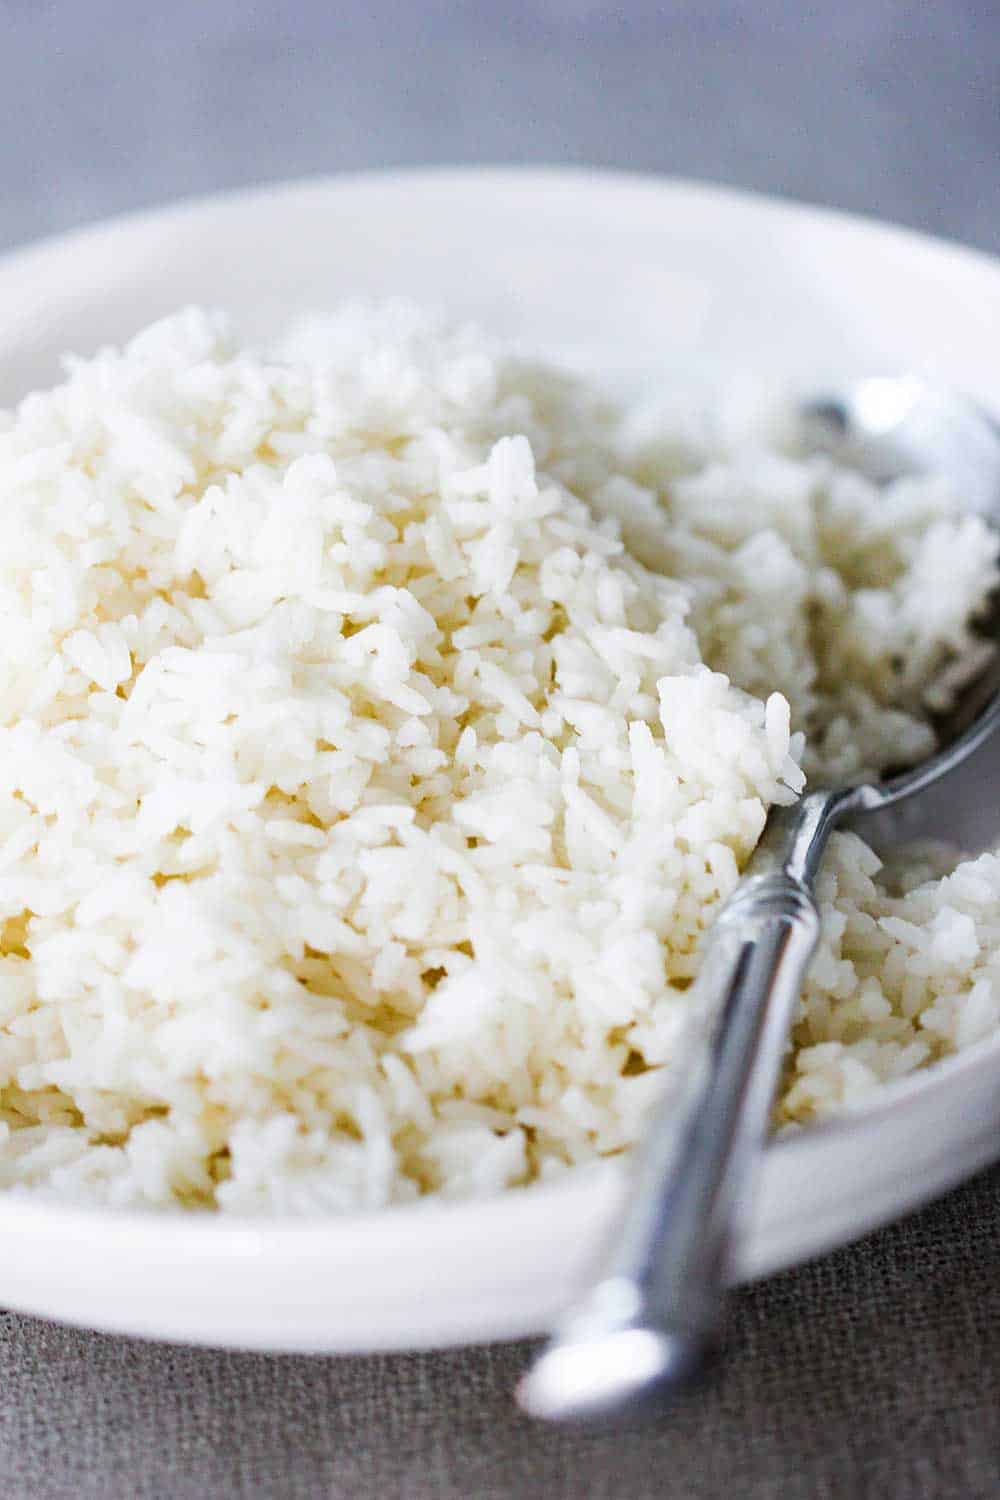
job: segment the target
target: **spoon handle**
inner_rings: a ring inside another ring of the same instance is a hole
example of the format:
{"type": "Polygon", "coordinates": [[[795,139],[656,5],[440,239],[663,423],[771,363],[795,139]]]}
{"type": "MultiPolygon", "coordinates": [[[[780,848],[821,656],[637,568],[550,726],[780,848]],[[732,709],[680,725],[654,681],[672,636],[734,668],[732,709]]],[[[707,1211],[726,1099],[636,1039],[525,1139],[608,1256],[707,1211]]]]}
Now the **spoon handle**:
{"type": "Polygon", "coordinates": [[[519,1386],[518,1400],[530,1414],[552,1420],[583,1420],[624,1415],[651,1405],[689,1380],[702,1368],[718,1334],[735,1222],[761,1151],[794,1005],[819,935],[819,915],[812,892],[812,878],[840,806],[837,798],[816,793],[791,809],[774,812],[746,875],[715,920],[692,997],[694,1013],[710,1016],[710,1035],[678,1089],[672,1090],[653,1120],[638,1159],[624,1215],[599,1280],[570,1313],[519,1386]]]}

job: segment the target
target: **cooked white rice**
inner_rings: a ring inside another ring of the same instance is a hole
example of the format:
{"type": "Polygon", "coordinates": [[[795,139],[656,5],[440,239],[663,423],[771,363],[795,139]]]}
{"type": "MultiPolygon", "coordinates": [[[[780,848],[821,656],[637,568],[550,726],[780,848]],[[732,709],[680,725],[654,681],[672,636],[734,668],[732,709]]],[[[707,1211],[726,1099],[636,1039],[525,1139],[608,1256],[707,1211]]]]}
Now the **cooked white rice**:
{"type": "MultiPolygon", "coordinates": [[[[770,804],[791,801],[809,777],[848,776],[929,750],[928,715],[982,659],[968,626],[996,579],[992,539],[937,482],[902,482],[877,499],[858,477],[762,447],[665,436],[660,425],[614,413],[586,387],[399,305],[316,320],[265,353],[239,347],[218,318],[189,311],[145,331],[124,350],[70,363],[64,385],[29,397],[0,429],[0,486],[6,525],[0,564],[0,1184],[115,1204],[215,1206],[237,1212],[337,1211],[442,1193],[487,1192],[630,1146],[680,1047],[700,938],[754,846],[770,804]]],[[[991,854],[894,896],[859,839],[841,836],[823,878],[824,940],[802,1001],[780,1116],[804,1122],[989,1032],[999,1020],[1000,860],[991,854]]]]}

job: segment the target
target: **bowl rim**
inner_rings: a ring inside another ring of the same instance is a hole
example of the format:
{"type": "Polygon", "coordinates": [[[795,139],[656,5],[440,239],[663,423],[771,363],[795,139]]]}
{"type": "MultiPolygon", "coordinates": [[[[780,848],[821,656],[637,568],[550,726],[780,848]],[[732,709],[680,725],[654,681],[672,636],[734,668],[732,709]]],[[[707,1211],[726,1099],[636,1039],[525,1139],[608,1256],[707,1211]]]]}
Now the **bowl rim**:
{"type": "Polygon", "coordinates": [[[606,192],[677,196],[688,202],[757,214],[790,224],[810,222],[822,229],[841,234],[858,233],[911,253],[917,250],[932,258],[961,259],[968,266],[995,276],[1000,266],[1000,256],[941,234],[797,196],[786,196],[683,175],[577,163],[530,163],[502,162],[477,165],[443,162],[409,166],[385,166],[339,172],[305,173],[201,193],[183,194],[155,204],[132,208],[6,247],[0,253],[0,277],[38,269],[47,258],[96,244],[122,232],[140,234],[146,230],[162,230],[207,213],[257,205],[282,198],[325,197],[328,193],[429,186],[459,188],[470,183],[533,189],[577,191],[599,189],[606,192]]]}

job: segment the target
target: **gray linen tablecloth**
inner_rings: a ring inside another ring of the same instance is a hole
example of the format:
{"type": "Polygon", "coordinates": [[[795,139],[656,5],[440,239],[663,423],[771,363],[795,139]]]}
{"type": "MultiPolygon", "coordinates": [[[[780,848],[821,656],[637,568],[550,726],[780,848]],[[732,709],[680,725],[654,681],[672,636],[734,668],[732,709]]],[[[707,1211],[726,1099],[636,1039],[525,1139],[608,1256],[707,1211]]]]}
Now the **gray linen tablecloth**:
{"type": "Polygon", "coordinates": [[[654,1427],[637,1433],[596,1435],[541,1429],[514,1413],[510,1392],[531,1346],[518,1344],[428,1354],[339,1359],[228,1354],[97,1336],[14,1316],[0,1317],[0,1495],[5,1500],[226,1500],[259,1496],[293,1500],[709,1500],[984,1500],[1000,1492],[1000,1169],[995,1169],[919,1214],[837,1254],[736,1294],[732,1300],[728,1356],[712,1380],[654,1427]]]}
{"type": "MultiPolygon", "coordinates": [[[[323,0],[174,0],[166,6],[105,0],[0,0],[0,247],[166,198],[310,172],[429,162],[587,162],[700,176],[865,211],[996,249],[1000,225],[998,0],[842,0],[838,5],[794,7],[785,0],[495,0],[348,0],[332,7],[323,0]]],[[[734,1298],[730,1357],[714,1383],[644,1435],[599,1437],[538,1431],[514,1415],[509,1394],[527,1346],[372,1359],[273,1358],[141,1345],[0,1314],[0,1500],[226,1500],[230,1497],[470,1500],[645,1500],[650,1497],[800,1500],[1000,1496],[1000,1172],[991,1173],[905,1224],[734,1298]]]]}

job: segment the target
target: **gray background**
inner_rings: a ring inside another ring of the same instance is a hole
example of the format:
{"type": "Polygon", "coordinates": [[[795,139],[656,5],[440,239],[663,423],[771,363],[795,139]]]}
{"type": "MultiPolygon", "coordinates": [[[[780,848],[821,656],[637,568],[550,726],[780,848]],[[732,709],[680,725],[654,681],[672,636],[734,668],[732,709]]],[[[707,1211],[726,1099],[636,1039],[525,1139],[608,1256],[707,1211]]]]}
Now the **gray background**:
{"type": "MultiPolygon", "coordinates": [[[[1000,10],[996,0],[842,0],[841,5],[772,0],[606,6],[587,0],[339,5],[135,0],[0,0],[0,249],[104,215],[173,197],[286,176],[376,166],[441,162],[591,162],[704,177],[874,213],[995,250],[1000,226],[1000,10]]],[[[149,1346],[64,1330],[0,1313],[0,1495],[5,1500],[344,1496],[643,1500],[645,1496],[802,1500],[1000,1495],[1000,1173],[992,1172],[918,1217],[850,1250],[735,1297],[728,1364],[714,1382],[653,1431],[638,1437],[557,1435],[533,1430],[512,1414],[508,1390],[527,1353],[523,1346],[360,1361],[278,1359],[149,1346]]]]}
{"type": "Polygon", "coordinates": [[[707,177],[869,212],[993,248],[1000,223],[1000,8],[995,0],[692,0],[605,5],[596,0],[354,0],[350,2],[225,0],[0,0],[0,148],[4,168],[0,242],[9,244],[139,204],[270,178],[373,166],[443,162],[583,162],[707,177]]]}

